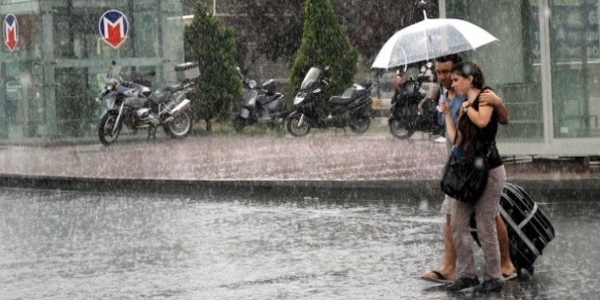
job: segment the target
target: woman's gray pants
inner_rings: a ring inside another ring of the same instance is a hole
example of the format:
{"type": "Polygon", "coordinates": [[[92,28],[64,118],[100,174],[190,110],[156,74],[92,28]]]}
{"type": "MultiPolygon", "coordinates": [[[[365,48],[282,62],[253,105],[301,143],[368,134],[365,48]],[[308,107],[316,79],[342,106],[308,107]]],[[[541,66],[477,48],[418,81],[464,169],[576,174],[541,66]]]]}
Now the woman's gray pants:
{"type": "Polygon", "coordinates": [[[459,278],[470,278],[477,277],[477,272],[474,259],[473,246],[473,241],[470,231],[470,216],[474,210],[477,226],[477,233],[484,255],[485,262],[484,275],[484,280],[494,279],[502,279],[500,267],[500,253],[495,218],[498,213],[498,208],[501,195],[506,179],[506,172],[504,166],[502,165],[489,171],[488,181],[482,196],[475,205],[459,201],[453,201],[452,206],[452,218],[451,223],[453,240],[455,244],[457,257],[457,274],[459,278]]]}

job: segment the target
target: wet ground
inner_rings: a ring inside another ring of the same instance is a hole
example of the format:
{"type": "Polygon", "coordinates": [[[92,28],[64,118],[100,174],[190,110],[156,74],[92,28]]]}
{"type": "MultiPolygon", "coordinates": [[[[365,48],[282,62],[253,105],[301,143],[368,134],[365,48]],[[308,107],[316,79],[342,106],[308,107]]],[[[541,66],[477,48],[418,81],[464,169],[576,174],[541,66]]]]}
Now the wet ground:
{"type": "MultiPolygon", "coordinates": [[[[429,198],[440,195],[439,180],[446,157],[444,144],[438,144],[417,132],[410,140],[397,140],[385,132],[370,132],[362,136],[330,130],[304,138],[270,135],[255,136],[240,135],[192,137],[184,140],[159,139],[155,141],[119,141],[110,147],[94,144],[41,147],[31,146],[0,146],[0,186],[96,191],[126,190],[153,193],[203,193],[209,195],[223,194],[227,196],[235,192],[241,195],[262,194],[285,197],[292,193],[300,197],[362,197],[377,193],[380,199],[397,198],[394,194],[400,191],[407,196],[429,198]]],[[[508,180],[521,185],[541,199],[556,193],[573,193],[573,197],[595,197],[600,195],[600,188],[596,181],[600,176],[600,165],[588,165],[576,160],[537,158],[533,160],[526,158],[517,162],[506,161],[508,180]]]]}
{"type": "MultiPolygon", "coordinates": [[[[120,142],[109,147],[93,144],[43,147],[35,146],[0,146],[0,288],[0,299],[420,299],[461,299],[474,297],[471,293],[448,294],[444,289],[418,279],[418,274],[441,263],[441,228],[439,179],[445,159],[445,147],[418,135],[407,141],[395,140],[385,133],[360,136],[331,132],[305,138],[294,138],[279,136],[232,136],[192,137],[181,141],[169,140],[120,142]]],[[[599,167],[565,159],[536,159],[506,163],[508,180],[522,185],[546,211],[555,225],[557,236],[537,262],[535,277],[507,283],[502,293],[489,299],[593,299],[598,281],[597,248],[599,177],[599,167]]]]}
{"type": "MultiPolygon", "coordinates": [[[[596,250],[600,242],[598,237],[600,208],[595,200],[574,202],[570,199],[555,198],[540,205],[555,225],[557,236],[544,250],[544,255],[537,259],[535,275],[506,283],[501,293],[483,297],[468,291],[455,294],[447,292],[443,288],[416,278],[423,270],[438,267],[441,262],[441,230],[444,222],[439,213],[439,202],[408,198],[390,201],[373,198],[359,201],[334,201],[327,199],[313,199],[302,201],[292,198],[281,198],[256,201],[243,198],[208,198],[193,196],[148,196],[12,189],[0,188],[0,299],[361,299],[596,299],[600,254],[596,250]]],[[[482,265],[482,253],[477,249],[478,266],[482,265]]]]}

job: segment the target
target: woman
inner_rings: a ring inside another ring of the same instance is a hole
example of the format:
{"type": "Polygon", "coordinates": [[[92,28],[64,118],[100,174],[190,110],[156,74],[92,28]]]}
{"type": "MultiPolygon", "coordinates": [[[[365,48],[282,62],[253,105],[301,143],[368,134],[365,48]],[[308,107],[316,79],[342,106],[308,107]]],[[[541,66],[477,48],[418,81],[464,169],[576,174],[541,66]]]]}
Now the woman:
{"type": "Polygon", "coordinates": [[[498,113],[493,106],[480,104],[480,94],[489,89],[484,86],[484,77],[480,68],[472,62],[462,62],[452,67],[452,87],[457,93],[465,95],[467,99],[462,104],[457,127],[453,122],[449,107],[445,102],[440,105],[444,115],[448,137],[453,143],[452,154],[470,156],[475,155],[475,144],[480,143],[487,154],[489,177],[483,194],[475,204],[458,201],[454,201],[452,208],[453,216],[451,225],[453,240],[455,244],[457,256],[457,274],[458,278],[448,289],[454,291],[476,286],[475,291],[480,292],[488,292],[500,290],[502,286],[502,277],[500,269],[500,255],[495,220],[502,191],[506,178],[506,172],[496,146],[495,139],[498,127],[498,113]],[[474,210],[478,235],[484,255],[485,263],[483,284],[479,284],[475,265],[469,224],[471,215],[474,210]]]}

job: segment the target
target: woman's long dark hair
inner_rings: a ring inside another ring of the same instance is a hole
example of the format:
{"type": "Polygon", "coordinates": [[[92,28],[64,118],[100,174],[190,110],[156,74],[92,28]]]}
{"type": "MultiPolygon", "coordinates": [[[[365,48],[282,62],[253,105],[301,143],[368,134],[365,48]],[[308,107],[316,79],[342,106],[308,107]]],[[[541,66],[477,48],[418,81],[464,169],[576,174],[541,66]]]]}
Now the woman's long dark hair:
{"type": "MultiPolygon", "coordinates": [[[[464,150],[465,156],[472,157],[475,153],[475,145],[477,141],[480,128],[472,122],[465,113],[458,122],[458,131],[460,131],[462,135],[462,140],[459,146],[464,150]]],[[[452,73],[464,78],[473,77],[472,83],[473,87],[481,90],[484,88],[485,80],[484,76],[479,66],[474,63],[465,61],[453,66],[452,73]]],[[[476,103],[474,108],[478,109],[479,107],[478,103],[476,103]]]]}

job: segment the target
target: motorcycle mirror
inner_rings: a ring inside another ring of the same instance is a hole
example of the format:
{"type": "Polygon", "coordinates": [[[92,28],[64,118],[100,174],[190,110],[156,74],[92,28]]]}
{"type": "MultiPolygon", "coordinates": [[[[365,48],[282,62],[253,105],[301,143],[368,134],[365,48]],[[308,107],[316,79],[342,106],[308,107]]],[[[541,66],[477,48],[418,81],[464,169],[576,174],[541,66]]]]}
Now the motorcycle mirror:
{"type": "Polygon", "coordinates": [[[256,88],[257,84],[255,80],[251,80],[248,82],[248,86],[251,88],[249,89],[253,89],[256,88]]]}

